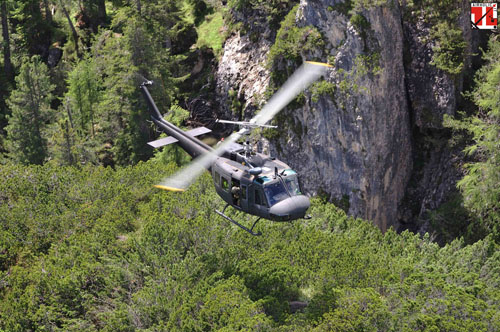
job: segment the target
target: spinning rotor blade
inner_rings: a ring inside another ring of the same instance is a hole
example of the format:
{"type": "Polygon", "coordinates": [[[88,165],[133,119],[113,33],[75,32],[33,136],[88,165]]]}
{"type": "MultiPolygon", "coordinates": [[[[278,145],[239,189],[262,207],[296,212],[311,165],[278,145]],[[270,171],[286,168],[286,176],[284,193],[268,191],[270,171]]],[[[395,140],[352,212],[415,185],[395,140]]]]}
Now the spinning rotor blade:
{"type": "MultiPolygon", "coordinates": [[[[315,62],[306,61],[284,84],[277,93],[272,96],[272,97],[256,116],[249,121],[250,124],[254,124],[258,126],[263,126],[268,122],[283,108],[300,93],[327,71],[328,68],[333,66],[327,64],[315,62]]],[[[243,128],[237,132],[233,133],[220,144],[214,151],[210,151],[194,159],[189,165],[182,169],[172,176],[166,179],[156,187],[163,189],[174,191],[183,191],[189,187],[201,174],[211,166],[216,159],[224,153],[226,146],[237,141],[247,130],[243,128]]]]}
{"type": "Polygon", "coordinates": [[[237,141],[242,136],[246,129],[241,129],[241,130],[232,134],[221,143],[214,151],[210,151],[196,158],[188,165],[170,177],[166,178],[159,184],[154,186],[158,188],[173,191],[185,191],[204,171],[208,169],[217,158],[224,153],[226,146],[237,141]]]}
{"type": "Polygon", "coordinates": [[[217,119],[216,122],[220,123],[233,124],[251,128],[261,127],[270,128],[277,128],[277,126],[273,125],[258,125],[255,123],[248,122],[242,121],[234,121],[217,119]]]}
{"type": "Polygon", "coordinates": [[[296,70],[292,76],[288,78],[284,85],[272,97],[261,110],[250,122],[259,125],[263,125],[268,122],[282,109],[300,93],[327,71],[327,69],[332,67],[331,65],[317,62],[306,61],[303,65],[296,70]]]}

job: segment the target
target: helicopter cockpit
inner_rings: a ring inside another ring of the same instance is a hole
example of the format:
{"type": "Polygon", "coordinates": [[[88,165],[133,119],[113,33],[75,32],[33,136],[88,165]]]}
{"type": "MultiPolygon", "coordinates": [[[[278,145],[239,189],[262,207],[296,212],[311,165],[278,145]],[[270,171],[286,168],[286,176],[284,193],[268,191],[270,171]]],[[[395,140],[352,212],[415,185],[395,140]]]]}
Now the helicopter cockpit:
{"type": "Polygon", "coordinates": [[[281,201],[285,199],[293,196],[302,195],[300,189],[298,180],[296,172],[290,169],[286,169],[273,178],[266,176],[259,176],[256,180],[256,182],[262,185],[264,190],[265,195],[268,202],[268,206],[270,207],[281,201]]]}

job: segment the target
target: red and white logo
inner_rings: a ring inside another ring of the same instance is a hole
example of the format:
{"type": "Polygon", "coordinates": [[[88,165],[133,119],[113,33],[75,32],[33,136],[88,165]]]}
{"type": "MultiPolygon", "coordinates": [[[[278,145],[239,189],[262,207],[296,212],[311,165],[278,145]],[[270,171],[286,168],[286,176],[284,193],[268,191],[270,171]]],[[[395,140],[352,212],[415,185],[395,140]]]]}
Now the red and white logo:
{"type": "Polygon", "coordinates": [[[471,21],[473,29],[497,29],[498,22],[497,13],[497,3],[471,3],[471,21]]]}

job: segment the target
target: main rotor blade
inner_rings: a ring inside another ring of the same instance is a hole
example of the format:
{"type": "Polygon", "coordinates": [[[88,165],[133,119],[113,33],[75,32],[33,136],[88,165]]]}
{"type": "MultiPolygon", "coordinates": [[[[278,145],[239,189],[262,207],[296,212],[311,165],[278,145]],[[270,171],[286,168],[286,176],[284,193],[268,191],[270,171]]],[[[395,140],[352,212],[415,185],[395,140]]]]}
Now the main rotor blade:
{"type": "Polygon", "coordinates": [[[277,128],[277,126],[273,125],[257,125],[259,124],[243,121],[235,121],[218,119],[217,118],[216,122],[229,124],[233,124],[243,126],[254,128],[260,127],[271,128],[277,128]]]}
{"type": "Polygon", "coordinates": [[[210,151],[194,159],[192,162],[172,176],[165,179],[159,184],[154,186],[158,188],[173,191],[184,191],[206,170],[212,165],[219,156],[223,154],[228,145],[237,141],[241,137],[245,130],[246,129],[241,129],[241,130],[232,134],[221,143],[214,151],[210,151]]]}
{"type": "Polygon", "coordinates": [[[298,69],[294,73],[277,92],[272,97],[261,110],[250,122],[259,125],[263,125],[270,121],[274,116],[299,94],[328,70],[332,66],[327,64],[307,61],[298,69]]]}
{"type": "MultiPolygon", "coordinates": [[[[309,85],[323,75],[331,65],[320,63],[306,61],[285,83],[280,89],[268,102],[256,116],[249,121],[249,123],[259,125],[264,125],[268,122],[282,109],[301,92],[306,89],[309,85]]],[[[209,151],[193,160],[190,164],[162,182],[155,187],[167,190],[176,191],[183,191],[189,187],[198,177],[214,163],[217,158],[223,154],[227,146],[237,141],[247,130],[243,128],[227,137],[214,151],[209,151]]]]}

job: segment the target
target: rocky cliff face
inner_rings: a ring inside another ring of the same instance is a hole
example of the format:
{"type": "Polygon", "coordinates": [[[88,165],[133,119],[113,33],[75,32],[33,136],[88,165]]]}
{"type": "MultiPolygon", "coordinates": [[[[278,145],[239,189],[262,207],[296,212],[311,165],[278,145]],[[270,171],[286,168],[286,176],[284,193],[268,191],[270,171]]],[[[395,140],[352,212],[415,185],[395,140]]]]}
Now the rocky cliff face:
{"type": "MultiPolygon", "coordinates": [[[[346,3],[336,0],[301,0],[294,20],[299,27],[312,26],[320,32],[324,41],[323,48],[301,53],[304,60],[313,58],[335,65],[325,78],[331,88],[315,92],[311,88],[299,108],[282,110],[279,134],[270,140],[271,154],[285,161],[298,171],[305,191],[310,194],[324,193],[353,215],[373,220],[384,230],[391,226],[398,227],[403,218],[406,223],[415,215],[415,211],[407,212],[408,201],[430,199],[424,195],[408,194],[408,184],[414,168],[415,133],[420,134],[420,129],[441,129],[442,114],[455,113],[458,93],[462,90],[462,78],[449,76],[431,65],[432,44],[423,42],[429,34],[429,27],[417,19],[405,23],[403,12],[406,8],[395,0],[360,10],[355,18],[344,11],[346,3]]],[[[230,89],[237,91],[237,96],[246,102],[241,115],[248,117],[256,110],[269,82],[269,71],[265,66],[269,49],[274,42],[274,33],[263,33],[254,41],[247,35],[234,34],[227,40],[217,74],[217,90],[224,114],[231,115],[230,89]]],[[[419,178],[433,179],[430,173],[449,165],[452,159],[444,157],[438,151],[425,161],[429,167],[419,168],[419,178]]],[[[279,58],[272,70],[278,70],[296,65],[279,58]]],[[[443,177],[449,180],[438,188],[445,191],[453,187],[454,176],[443,177]]],[[[433,187],[433,181],[426,181],[426,185],[433,187]]]]}
{"type": "MultiPolygon", "coordinates": [[[[433,50],[436,46],[436,39],[431,37],[431,28],[432,24],[427,21],[424,12],[403,6],[402,10],[408,19],[402,20],[405,46],[405,66],[406,82],[413,118],[414,125],[421,129],[441,129],[443,114],[454,115],[463,85],[463,72],[456,75],[451,75],[437,68],[432,64],[433,50]]],[[[459,25],[463,30],[463,35],[468,44],[464,52],[470,55],[477,47],[473,41],[472,32],[470,26],[470,3],[466,1],[456,2],[460,9],[461,13],[458,19],[459,25]]],[[[470,68],[470,56],[466,56],[464,65],[465,69],[470,68]]]]}
{"type": "Polygon", "coordinates": [[[462,147],[448,144],[450,132],[442,126],[443,114],[455,115],[457,109],[463,108],[463,99],[460,94],[464,89],[464,81],[470,83],[473,76],[472,63],[481,43],[485,43],[480,34],[471,30],[470,19],[470,3],[466,1],[459,1],[456,8],[458,12],[457,25],[461,28],[466,45],[464,51],[464,68],[460,74],[450,75],[432,64],[433,50],[436,46],[436,41],[431,36],[431,25],[421,11],[416,11],[403,4],[402,11],[407,19],[402,19],[405,48],[404,57],[405,77],[412,123],[413,169],[403,202],[399,210],[398,221],[400,229],[408,228],[420,232],[430,231],[428,213],[445,203],[457,192],[456,183],[463,175],[460,165],[463,163],[462,147]]]}
{"type": "Polygon", "coordinates": [[[259,102],[258,97],[262,95],[269,83],[270,75],[269,71],[265,66],[267,54],[272,43],[268,38],[262,38],[258,44],[251,41],[249,35],[245,35],[241,36],[239,32],[229,37],[225,43],[224,51],[217,70],[217,74],[216,91],[220,108],[221,118],[235,118],[239,120],[254,113],[259,102]],[[234,106],[236,100],[239,105],[238,107],[234,106]]]}

